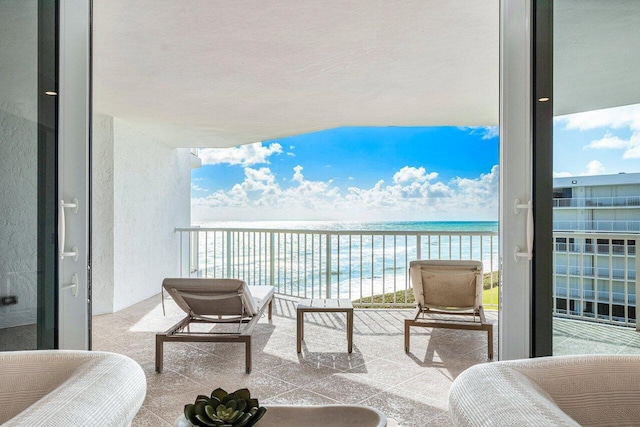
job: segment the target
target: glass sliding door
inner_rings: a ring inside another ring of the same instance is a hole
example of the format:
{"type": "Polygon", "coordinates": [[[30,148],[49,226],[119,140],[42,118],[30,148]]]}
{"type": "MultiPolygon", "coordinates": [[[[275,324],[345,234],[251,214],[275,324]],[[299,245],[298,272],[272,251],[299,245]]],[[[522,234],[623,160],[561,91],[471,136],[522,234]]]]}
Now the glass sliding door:
{"type": "Polygon", "coordinates": [[[638,71],[640,62],[640,2],[623,0],[585,1],[556,0],[553,4],[554,24],[553,61],[554,67],[553,112],[553,191],[547,198],[553,202],[553,270],[552,293],[554,338],[552,351],[556,355],[595,353],[639,353],[640,347],[636,315],[638,258],[636,249],[640,240],[640,75],[638,71]]]}
{"type": "Polygon", "coordinates": [[[57,301],[58,267],[56,242],[57,174],[57,3],[53,1],[21,0],[0,0],[0,350],[18,350],[57,347],[57,332],[58,324],[57,301]]]}
{"type": "Polygon", "coordinates": [[[90,0],[0,0],[0,351],[56,348],[89,349],[90,272],[89,209],[90,62],[90,0]]]}

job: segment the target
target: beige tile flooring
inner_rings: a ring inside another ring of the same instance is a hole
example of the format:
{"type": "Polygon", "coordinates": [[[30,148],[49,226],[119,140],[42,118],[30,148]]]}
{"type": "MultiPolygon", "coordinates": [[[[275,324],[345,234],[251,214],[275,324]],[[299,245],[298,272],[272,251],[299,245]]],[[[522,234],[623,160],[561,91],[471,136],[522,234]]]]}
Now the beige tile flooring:
{"type": "MultiPolygon", "coordinates": [[[[93,349],[122,353],[138,361],[147,375],[147,397],[134,422],[134,426],[169,426],[181,414],[184,404],[193,401],[198,394],[208,394],[213,388],[221,387],[230,391],[247,386],[264,404],[363,404],[377,408],[404,426],[448,426],[447,401],[450,384],[461,371],[474,364],[486,362],[486,335],[476,331],[413,329],[411,352],[406,354],[403,348],[403,319],[411,316],[412,310],[355,310],[354,349],[350,356],[347,351],[344,313],[307,313],[305,325],[305,338],[302,355],[296,354],[295,299],[275,298],[273,320],[261,319],[256,328],[254,337],[253,372],[247,375],[244,370],[244,347],[239,344],[197,344],[165,343],[164,373],[156,374],[154,370],[155,333],[165,330],[183,317],[182,313],[169,298],[166,302],[167,315],[163,317],[160,296],[155,296],[116,313],[93,317],[93,349]]],[[[603,353],[640,353],[640,334],[634,329],[554,318],[554,354],[603,353]]],[[[487,312],[488,318],[497,324],[497,312],[487,312]]],[[[494,326],[494,338],[499,334],[494,326]]],[[[497,354],[497,341],[493,347],[497,354]]]]}
{"type": "MultiPolygon", "coordinates": [[[[403,319],[411,315],[411,310],[355,310],[354,347],[352,355],[347,352],[344,313],[307,313],[302,355],[296,354],[295,301],[284,298],[275,299],[273,320],[261,319],[254,332],[253,373],[245,374],[243,345],[226,343],[204,344],[166,343],[163,374],[154,373],[155,332],[165,330],[181,318],[182,314],[171,300],[166,301],[167,316],[163,316],[160,297],[156,296],[114,314],[93,316],[93,349],[123,353],[138,361],[147,375],[147,396],[141,409],[134,421],[134,426],[168,426],[181,414],[184,404],[193,401],[198,394],[207,394],[218,386],[230,391],[247,386],[263,404],[361,404],[375,407],[405,427],[450,425],[447,412],[448,390],[453,379],[470,365],[486,362],[486,334],[474,331],[413,328],[411,353],[405,354],[403,347],[403,319]]],[[[489,311],[488,315],[495,323],[498,314],[489,311]]]]}

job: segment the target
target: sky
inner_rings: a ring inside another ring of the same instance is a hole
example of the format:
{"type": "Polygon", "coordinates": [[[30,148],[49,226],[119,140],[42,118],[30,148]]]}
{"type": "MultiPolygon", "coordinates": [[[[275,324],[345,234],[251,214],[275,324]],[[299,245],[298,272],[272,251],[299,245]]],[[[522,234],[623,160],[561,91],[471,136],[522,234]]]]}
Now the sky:
{"type": "MultiPolygon", "coordinates": [[[[496,221],[498,217],[499,140],[497,127],[346,127],[223,149],[200,149],[203,167],[192,170],[192,223],[199,224],[220,221],[455,221],[496,221]]],[[[554,121],[554,177],[640,172],[640,104],[631,106],[556,117],[554,121]]]]}

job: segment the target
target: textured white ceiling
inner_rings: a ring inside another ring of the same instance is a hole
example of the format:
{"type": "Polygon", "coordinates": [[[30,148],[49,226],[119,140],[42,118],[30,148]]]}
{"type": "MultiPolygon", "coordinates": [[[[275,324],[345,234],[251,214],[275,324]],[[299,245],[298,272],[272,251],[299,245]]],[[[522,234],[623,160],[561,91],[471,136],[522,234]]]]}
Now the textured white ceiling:
{"type": "Polygon", "coordinates": [[[640,0],[555,0],[554,8],[554,113],[558,115],[640,103],[640,0]]]}
{"type": "MultiPolygon", "coordinates": [[[[366,126],[497,125],[499,108],[499,0],[94,0],[94,111],[126,119],[148,133],[176,147],[225,147],[342,126],[366,126]]],[[[640,29],[640,0],[555,0],[555,83],[554,108],[556,115],[640,102],[640,29]]]]}
{"type": "Polygon", "coordinates": [[[94,0],[94,96],[96,112],[124,118],[175,146],[229,146],[341,126],[495,125],[498,120],[498,0],[178,0],[94,0]]]}

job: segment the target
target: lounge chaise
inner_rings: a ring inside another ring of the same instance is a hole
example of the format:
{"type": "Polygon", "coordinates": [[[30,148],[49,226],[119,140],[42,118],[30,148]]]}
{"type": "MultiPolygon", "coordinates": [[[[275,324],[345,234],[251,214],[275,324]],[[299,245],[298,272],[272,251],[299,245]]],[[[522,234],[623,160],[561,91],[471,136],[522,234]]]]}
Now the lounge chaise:
{"type": "Polygon", "coordinates": [[[482,293],[483,267],[481,262],[472,260],[418,260],[410,262],[410,275],[417,307],[414,317],[410,319],[405,319],[405,351],[409,352],[410,342],[410,327],[421,327],[478,330],[487,332],[488,358],[493,359],[493,325],[487,322],[482,305],[482,293]]]}
{"type": "Polygon", "coordinates": [[[246,373],[250,373],[252,364],[251,335],[253,329],[268,306],[268,319],[272,319],[272,305],[275,289],[270,286],[248,286],[243,280],[233,279],[174,278],[168,278],[163,281],[163,289],[167,291],[179,307],[186,313],[186,317],[165,332],[156,334],[156,372],[162,372],[163,366],[163,342],[239,342],[245,344],[246,373]],[[207,332],[192,332],[189,327],[191,323],[220,324],[237,324],[237,331],[216,331],[215,328],[207,332]]]}

